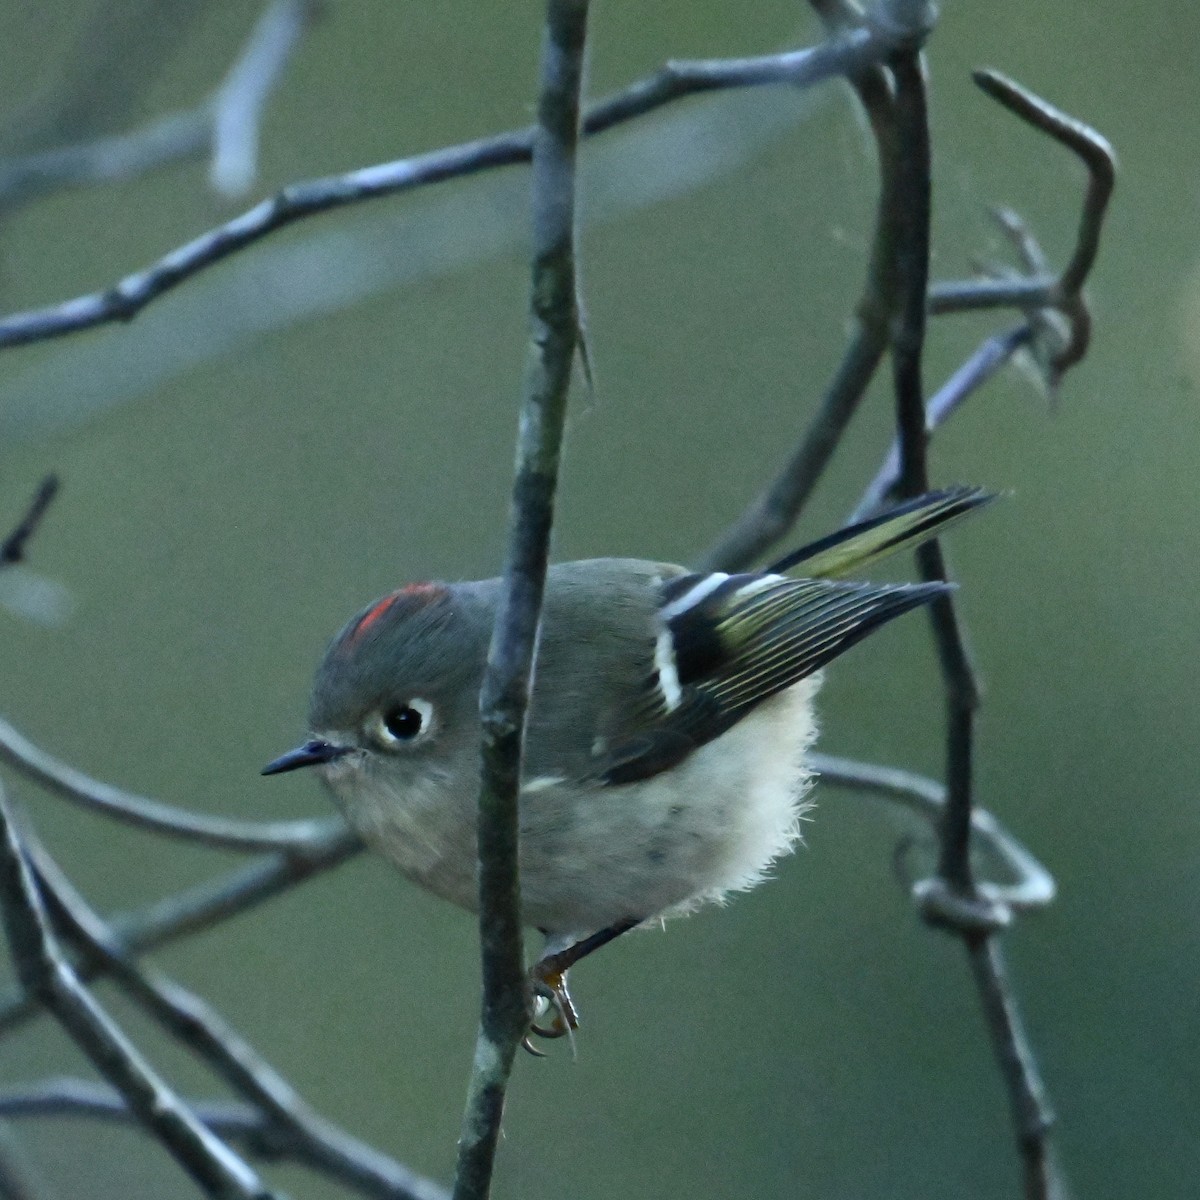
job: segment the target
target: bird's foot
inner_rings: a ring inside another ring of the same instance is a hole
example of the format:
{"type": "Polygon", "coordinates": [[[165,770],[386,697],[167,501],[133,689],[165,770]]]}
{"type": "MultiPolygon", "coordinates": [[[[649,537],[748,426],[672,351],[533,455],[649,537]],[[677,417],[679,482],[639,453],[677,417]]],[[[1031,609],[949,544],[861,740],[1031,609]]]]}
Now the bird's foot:
{"type": "Polygon", "coordinates": [[[531,1035],[551,1040],[572,1036],[579,1024],[578,1013],[568,991],[566,970],[556,966],[552,960],[543,959],[534,965],[529,975],[535,1003],[535,1015],[529,1031],[521,1044],[527,1051],[537,1057],[545,1056],[531,1041],[531,1035]],[[551,1014],[548,1025],[539,1023],[547,1014],[551,1014]]]}
{"type": "Polygon", "coordinates": [[[627,918],[581,939],[554,936],[542,929],[547,940],[543,955],[530,971],[530,983],[537,1007],[529,1031],[522,1043],[525,1049],[536,1056],[545,1057],[530,1041],[530,1035],[548,1039],[571,1037],[579,1027],[578,1014],[567,989],[567,973],[570,967],[602,946],[641,923],[639,918],[627,918]],[[538,1021],[552,1011],[553,1015],[549,1025],[540,1025],[538,1021]]]}

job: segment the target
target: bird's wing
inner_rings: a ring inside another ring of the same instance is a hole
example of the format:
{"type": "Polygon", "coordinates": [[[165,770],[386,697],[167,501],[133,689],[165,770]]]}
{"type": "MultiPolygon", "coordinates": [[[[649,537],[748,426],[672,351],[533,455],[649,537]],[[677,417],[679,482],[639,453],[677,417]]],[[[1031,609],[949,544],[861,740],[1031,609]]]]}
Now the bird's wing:
{"type": "Polygon", "coordinates": [[[945,590],[942,584],[876,586],[833,579],[901,548],[918,544],[993,497],[976,488],[956,487],[918,497],[794,552],[763,572],[740,574],[691,574],[680,568],[631,560],[594,560],[551,569],[527,751],[528,769],[539,779],[568,779],[617,784],[648,778],[677,764],[696,748],[719,736],[761,703],[818,670],[878,627],[945,590]],[[799,565],[810,578],[790,580],[781,572],[799,565]]]}
{"type": "Polygon", "coordinates": [[[885,622],[947,590],[945,584],[879,585],[812,579],[794,580],[772,574],[717,574],[683,575],[662,584],[661,633],[654,652],[654,668],[629,706],[615,717],[614,725],[598,743],[597,776],[607,784],[622,784],[648,778],[678,763],[691,751],[723,733],[763,701],[814,673],[885,622]]]}

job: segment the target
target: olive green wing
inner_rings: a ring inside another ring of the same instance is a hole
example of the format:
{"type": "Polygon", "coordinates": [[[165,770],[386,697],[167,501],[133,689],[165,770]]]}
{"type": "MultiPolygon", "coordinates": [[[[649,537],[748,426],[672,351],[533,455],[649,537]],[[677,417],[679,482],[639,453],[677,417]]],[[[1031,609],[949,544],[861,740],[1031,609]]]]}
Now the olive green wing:
{"type": "Polygon", "coordinates": [[[765,700],[809,676],[890,620],[948,590],[945,584],[881,585],[810,579],[794,580],[774,575],[746,574],[738,575],[686,575],[663,586],[663,633],[656,648],[654,673],[645,682],[638,699],[604,741],[604,756],[598,772],[605,783],[622,784],[650,777],[678,763],[693,750],[725,732],[765,700]]]}

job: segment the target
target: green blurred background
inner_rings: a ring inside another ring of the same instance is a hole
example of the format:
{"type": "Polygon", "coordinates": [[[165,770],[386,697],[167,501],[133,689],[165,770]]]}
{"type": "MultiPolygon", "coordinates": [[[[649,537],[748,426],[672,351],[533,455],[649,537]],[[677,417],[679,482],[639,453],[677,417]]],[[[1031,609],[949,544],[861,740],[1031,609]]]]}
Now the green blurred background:
{"type": "MultiPolygon", "coordinates": [[[[952,535],[951,553],[988,691],[978,745],[979,795],[1057,874],[1061,899],[1005,939],[1031,1032],[1061,1119],[1061,1151],[1077,1197],[1194,1195],[1198,1146],[1196,1001],[1200,866],[1195,735],[1197,373],[1200,369],[1200,155],[1194,133],[1200,18],[1193,4],[1049,3],[949,3],[930,49],[936,175],[935,278],[956,277],[1003,249],[984,211],[994,201],[1019,207],[1059,263],[1071,245],[1083,178],[1077,164],[975,91],[969,68],[994,65],[1094,124],[1117,146],[1123,168],[1094,283],[1095,346],[1053,409],[1014,371],[976,397],[934,443],[934,478],[1007,490],[1012,497],[952,535]]],[[[259,779],[258,767],[301,735],[308,677],[327,637],[355,607],[406,578],[478,578],[499,566],[524,339],[524,172],[510,171],[304,223],[189,283],[131,325],[0,355],[0,512],[15,518],[41,472],[59,469],[64,493],[32,549],[33,567],[71,591],[73,613],[50,630],[0,611],[0,711],[40,744],[95,776],[199,810],[271,819],[328,811],[313,778],[259,779]]],[[[659,932],[627,938],[575,971],[584,1024],[577,1053],[518,1062],[500,1157],[498,1196],[1014,1197],[1019,1177],[1004,1098],[959,944],[920,925],[891,871],[900,824],[872,800],[821,790],[806,846],[759,891],[659,932]]],[[[839,357],[863,268],[876,180],[868,143],[842,88],[797,98],[779,91],[690,102],[589,148],[582,269],[597,382],[594,401],[575,391],[555,554],[696,558],[784,458],[839,357]]],[[[477,1015],[475,923],[365,858],[157,958],[235,1023],[321,1111],[426,1173],[449,1179],[477,1015]]],[[[540,30],[540,5],[327,3],[267,111],[258,196],[292,180],[404,155],[528,121],[540,30]]],[[[0,232],[0,302],[7,311],[102,287],[245,206],[216,198],[196,162],[101,188],[62,192],[9,216],[0,232]]],[[[927,629],[913,618],[840,661],[824,692],[822,749],[939,773],[942,702],[927,629]]],[[[814,36],[804,5],[772,0],[655,5],[608,0],[595,6],[590,89],[597,96],[675,57],[759,53],[814,36]]],[[[14,783],[53,850],[99,908],[126,908],[210,876],[236,861],[118,829],[14,783]]],[[[20,1128],[47,1197],[155,1197],[193,1194],[161,1150],[135,1134],[50,1121],[20,1128]]],[[[123,111],[93,113],[97,129],[122,128],[202,97],[237,53],[259,6],[218,0],[182,6],[160,52],[130,54],[130,72],[153,76],[123,111]]],[[[29,6],[8,2],[1,15],[10,150],[18,144],[24,102],[53,92],[94,7],[83,0],[29,6]]],[[[851,506],[889,441],[889,396],[876,388],[795,536],[825,533],[851,506]]],[[[0,1044],[3,1083],[87,1070],[47,1022],[0,1044]]],[[[998,322],[954,316],[932,326],[926,374],[934,385],[998,322]]],[[[174,1082],[195,1095],[220,1090],[100,988],[174,1082]]],[[[319,1180],[285,1168],[270,1176],[297,1198],[340,1194],[319,1180]]]]}

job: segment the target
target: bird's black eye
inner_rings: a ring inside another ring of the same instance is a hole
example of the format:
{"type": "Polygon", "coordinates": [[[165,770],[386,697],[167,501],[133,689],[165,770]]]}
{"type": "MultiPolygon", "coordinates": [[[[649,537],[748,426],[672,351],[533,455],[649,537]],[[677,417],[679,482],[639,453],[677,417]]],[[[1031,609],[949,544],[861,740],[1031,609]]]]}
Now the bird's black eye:
{"type": "Polygon", "coordinates": [[[433,707],[427,700],[412,697],[405,703],[395,705],[379,713],[376,719],[376,737],[386,746],[397,746],[411,744],[426,737],[430,733],[433,717],[433,707]]]}
{"type": "Polygon", "coordinates": [[[423,728],[424,718],[416,708],[406,705],[388,710],[384,715],[384,728],[391,737],[398,741],[409,741],[419,735],[423,728]]]}

